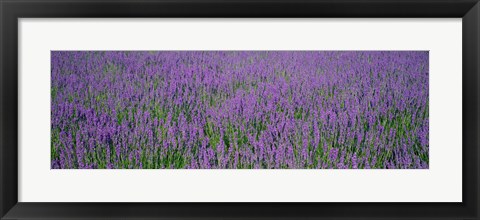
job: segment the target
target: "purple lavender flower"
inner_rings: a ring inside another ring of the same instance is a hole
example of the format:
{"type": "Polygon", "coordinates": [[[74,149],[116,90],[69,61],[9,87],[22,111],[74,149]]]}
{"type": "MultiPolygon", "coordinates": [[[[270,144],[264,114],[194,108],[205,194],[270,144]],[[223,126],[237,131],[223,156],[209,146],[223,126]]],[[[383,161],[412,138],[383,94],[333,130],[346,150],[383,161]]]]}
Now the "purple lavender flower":
{"type": "Polygon", "coordinates": [[[51,169],[58,169],[385,169],[429,169],[429,53],[425,51],[157,51],[52,51],[51,59],[51,169]]]}

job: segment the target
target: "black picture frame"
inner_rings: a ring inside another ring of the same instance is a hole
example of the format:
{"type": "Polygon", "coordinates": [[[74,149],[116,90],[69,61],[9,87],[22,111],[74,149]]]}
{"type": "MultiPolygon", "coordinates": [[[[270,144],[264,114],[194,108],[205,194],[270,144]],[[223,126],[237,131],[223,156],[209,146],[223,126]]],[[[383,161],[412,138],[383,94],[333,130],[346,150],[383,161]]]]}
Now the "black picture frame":
{"type": "Polygon", "coordinates": [[[480,5],[477,0],[289,0],[195,0],[120,0],[116,1],[96,0],[0,0],[1,29],[0,50],[1,54],[0,97],[0,219],[190,219],[479,219],[479,129],[479,101],[480,5]],[[18,18],[47,18],[67,17],[75,18],[164,17],[212,17],[216,18],[235,17],[346,17],[350,18],[363,17],[379,18],[396,17],[422,18],[427,17],[436,18],[453,17],[462,18],[462,46],[463,54],[462,71],[463,145],[463,170],[463,203],[457,203],[26,203],[18,202],[18,70],[18,18]]]}

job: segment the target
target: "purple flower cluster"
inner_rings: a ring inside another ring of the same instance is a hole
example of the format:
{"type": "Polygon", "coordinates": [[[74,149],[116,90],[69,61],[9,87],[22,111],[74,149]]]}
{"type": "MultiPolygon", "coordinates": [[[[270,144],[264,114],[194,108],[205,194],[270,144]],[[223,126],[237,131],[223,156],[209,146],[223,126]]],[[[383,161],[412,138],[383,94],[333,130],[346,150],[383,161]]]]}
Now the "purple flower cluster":
{"type": "Polygon", "coordinates": [[[424,169],[429,167],[429,56],[427,51],[157,51],[52,51],[51,56],[51,169],[333,169],[424,169]]]}

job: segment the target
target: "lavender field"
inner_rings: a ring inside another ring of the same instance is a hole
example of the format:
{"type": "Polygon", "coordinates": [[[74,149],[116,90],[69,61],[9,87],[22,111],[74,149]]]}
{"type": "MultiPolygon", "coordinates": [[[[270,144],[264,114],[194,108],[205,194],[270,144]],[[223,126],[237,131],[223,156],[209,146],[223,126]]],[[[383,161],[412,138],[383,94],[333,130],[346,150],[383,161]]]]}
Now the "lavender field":
{"type": "Polygon", "coordinates": [[[51,56],[51,169],[429,169],[429,55],[427,51],[156,51],[52,51],[51,56]]]}

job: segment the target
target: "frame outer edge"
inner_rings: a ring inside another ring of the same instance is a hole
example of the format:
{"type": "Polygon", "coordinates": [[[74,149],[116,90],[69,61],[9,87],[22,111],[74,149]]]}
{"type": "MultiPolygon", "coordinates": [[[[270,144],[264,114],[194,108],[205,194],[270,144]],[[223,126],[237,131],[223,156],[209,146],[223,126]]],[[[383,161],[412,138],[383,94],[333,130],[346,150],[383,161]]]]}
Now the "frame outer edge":
{"type": "Polygon", "coordinates": [[[475,181],[475,187],[471,190],[476,190],[475,195],[474,201],[475,206],[473,207],[474,211],[474,219],[479,220],[480,218],[480,158],[480,118],[480,2],[476,2],[478,3],[468,12],[466,16],[471,13],[474,17],[472,20],[473,24],[470,26],[476,27],[473,34],[472,39],[469,43],[473,43],[472,48],[462,48],[465,49],[470,49],[473,56],[470,61],[472,62],[471,67],[476,77],[475,86],[475,103],[476,118],[475,125],[475,130],[476,134],[474,138],[475,138],[475,145],[471,148],[477,151],[474,157],[472,162],[475,166],[477,174],[475,181]]]}
{"type": "MultiPolygon", "coordinates": [[[[4,141],[4,131],[5,127],[4,114],[4,107],[5,105],[3,97],[4,93],[3,91],[4,87],[4,80],[5,69],[3,63],[3,59],[5,51],[4,50],[3,40],[5,32],[4,28],[0,28],[0,220],[5,215],[8,210],[5,201],[4,195],[5,190],[5,186],[3,183],[5,180],[4,173],[6,170],[6,166],[4,165],[5,161],[4,146],[5,148],[4,141]]],[[[5,28],[4,15],[4,1],[0,0],[0,25],[5,28]]]]}
{"type": "MultiPolygon", "coordinates": [[[[19,104],[10,98],[11,94],[7,94],[6,91],[10,91],[5,87],[12,87],[6,81],[13,78],[6,74],[13,70],[18,70],[16,64],[7,62],[18,58],[9,58],[5,54],[13,54],[18,55],[18,51],[15,51],[18,45],[18,23],[13,24],[11,20],[17,20],[18,14],[7,10],[10,4],[15,11],[19,9],[11,5],[11,1],[0,0],[0,22],[1,26],[0,31],[0,179],[0,219],[15,217],[15,215],[8,216],[7,212],[14,207],[19,208],[17,192],[12,195],[10,191],[13,189],[18,189],[18,186],[13,186],[13,184],[18,184],[17,173],[17,166],[16,162],[18,158],[12,159],[11,156],[18,156],[15,150],[7,150],[7,134],[17,134],[16,132],[8,131],[6,121],[17,120],[19,119],[6,117],[12,115],[7,109],[7,104],[19,104]],[[11,30],[14,25],[16,33],[6,33],[6,29],[11,30]],[[8,45],[7,42],[16,43],[15,45],[8,45]],[[14,179],[8,179],[8,177],[14,177],[14,179]],[[17,37],[16,40],[11,38],[17,37]]],[[[473,34],[474,39],[470,40],[469,43],[473,43],[472,48],[468,50],[471,57],[468,69],[477,73],[474,77],[475,81],[470,82],[474,84],[473,90],[475,98],[474,115],[477,119],[471,123],[475,123],[475,133],[473,138],[475,145],[475,154],[469,156],[474,159],[470,162],[475,166],[474,171],[479,171],[480,163],[479,137],[478,136],[480,121],[480,103],[478,99],[480,96],[480,79],[479,74],[480,66],[479,62],[480,46],[480,26],[480,5],[478,2],[464,17],[474,16],[474,20],[470,19],[471,22],[475,23],[476,27],[473,34]]],[[[471,219],[479,219],[480,189],[480,177],[477,173],[476,178],[473,175],[470,180],[475,181],[476,185],[470,190],[477,190],[473,196],[475,207],[470,207],[473,215],[471,219]]],[[[18,110],[17,106],[8,107],[9,111],[13,109],[18,110]]],[[[463,50],[468,49],[467,47],[463,46],[463,50]]]]}
{"type": "Polygon", "coordinates": [[[5,0],[0,0],[0,15],[1,19],[0,53],[0,119],[0,196],[0,219],[6,218],[8,212],[18,204],[18,87],[18,68],[17,64],[18,52],[18,29],[19,7],[13,3],[5,0]]]}
{"type": "Polygon", "coordinates": [[[463,17],[462,22],[462,90],[462,130],[463,166],[462,173],[463,179],[462,188],[462,199],[469,219],[479,219],[480,191],[480,177],[479,173],[480,169],[480,139],[479,135],[480,121],[480,63],[480,3],[477,2],[463,17]]]}
{"type": "Polygon", "coordinates": [[[476,126],[477,130],[476,143],[477,154],[476,156],[477,180],[476,184],[477,186],[476,191],[477,189],[476,196],[476,204],[475,217],[480,220],[480,174],[477,172],[480,172],[480,139],[479,135],[480,129],[480,76],[480,3],[477,3],[474,7],[476,11],[476,48],[475,47],[476,54],[475,59],[477,80],[476,84],[477,88],[477,122],[476,126]]]}
{"type": "MultiPolygon", "coordinates": [[[[477,80],[477,112],[477,144],[477,160],[476,162],[477,172],[480,172],[480,143],[478,135],[479,130],[480,126],[480,99],[479,101],[480,95],[480,41],[480,3],[477,3],[475,7],[476,7],[476,16],[477,14],[476,23],[477,27],[476,32],[476,56],[477,62],[475,62],[476,64],[476,70],[477,76],[479,76],[477,80]]],[[[477,192],[476,197],[477,203],[476,212],[475,214],[477,219],[480,218],[480,175],[477,175],[477,192]]]]}
{"type": "MultiPolygon", "coordinates": [[[[3,162],[3,158],[0,158],[0,217],[1,219],[5,214],[3,204],[4,204],[3,197],[4,186],[1,183],[4,179],[3,174],[4,169],[3,162]]],[[[4,123],[3,118],[3,97],[2,99],[3,93],[2,89],[0,89],[0,157],[3,157],[3,127],[4,123]]],[[[0,30],[0,82],[3,82],[3,52],[4,54],[3,47],[3,33],[4,31],[2,27],[0,30]]],[[[3,1],[0,1],[0,24],[3,28],[4,25],[3,20],[3,1]]]]}

